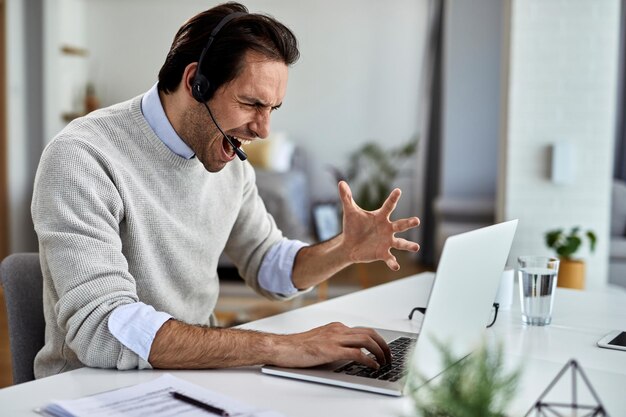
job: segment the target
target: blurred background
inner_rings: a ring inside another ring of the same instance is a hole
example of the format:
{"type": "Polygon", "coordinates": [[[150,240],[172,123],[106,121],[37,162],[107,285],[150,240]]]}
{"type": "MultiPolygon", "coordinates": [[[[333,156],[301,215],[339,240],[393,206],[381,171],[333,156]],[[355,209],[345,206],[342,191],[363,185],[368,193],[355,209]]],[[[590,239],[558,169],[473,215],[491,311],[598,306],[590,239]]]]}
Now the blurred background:
{"type": "MultiPolygon", "coordinates": [[[[397,168],[383,180],[386,187],[400,186],[404,194],[395,216],[418,215],[423,225],[409,236],[423,246],[419,255],[402,257],[403,274],[435,268],[445,237],[506,219],[521,219],[509,260],[510,266],[521,254],[554,255],[544,242],[545,233],[556,228],[593,230],[598,238],[594,254],[585,245],[577,255],[587,263],[585,289],[606,290],[609,284],[626,285],[626,244],[626,198],[613,198],[626,176],[624,114],[624,1],[618,0],[324,0],[305,2],[282,0],[243,0],[250,11],[270,14],[292,28],[300,43],[301,59],[291,68],[287,96],[273,119],[274,139],[255,161],[261,195],[288,237],[317,239],[336,232],[326,216],[337,203],[336,179],[346,178],[367,184],[381,179],[384,165],[397,168]],[[358,156],[357,168],[368,174],[359,180],[348,175],[358,156]]],[[[126,100],[147,91],[154,83],[176,31],[187,18],[220,2],[189,0],[0,0],[0,259],[10,253],[39,250],[29,214],[33,180],[42,149],[67,123],[93,109],[126,100]]],[[[353,269],[347,279],[364,286],[390,279],[383,270],[353,269]]],[[[229,260],[223,260],[224,276],[228,276],[229,260]]]]}
{"type": "MultiPolygon", "coordinates": [[[[275,215],[294,236],[316,236],[320,219],[316,211],[320,204],[336,203],[336,178],[345,177],[353,157],[372,143],[398,167],[385,185],[402,187],[404,194],[397,216],[419,215],[423,227],[412,236],[424,247],[416,261],[434,266],[446,236],[498,221],[515,218],[521,219],[510,260],[523,253],[550,253],[543,240],[545,232],[556,227],[592,229],[599,237],[596,252],[579,254],[587,259],[587,287],[602,287],[609,281],[612,179],[623,174],[623,69],[621,59],[623,24],[621,0],[477,1],[397,0],[389,2],[356,0],[297,2],[282,0],[244,0],[250,11],[268,13],[286,23],[298,36],[303,57],[291,70],[286,102],[273,119],[273,130],[281,139],[256,167],[274,177],[301,170],[306,191],[302,197],[287,193],[275,205],[275,215]],[[416,148],[399,162],[393,162],[394,151],[415,140],[416,148]]],[[[3,0],[2,4],[2,44],[1,171],[0,254],[38,250],[29,210],[33,178],[42,149],[68,122],[95,107],[109,105],[141,94],[152,86],[178,27],[190,16],[218,3],[211,1],[181,0],[3,0]]],[[[374,164],[365,182],[380,177],[374,164]]]]}

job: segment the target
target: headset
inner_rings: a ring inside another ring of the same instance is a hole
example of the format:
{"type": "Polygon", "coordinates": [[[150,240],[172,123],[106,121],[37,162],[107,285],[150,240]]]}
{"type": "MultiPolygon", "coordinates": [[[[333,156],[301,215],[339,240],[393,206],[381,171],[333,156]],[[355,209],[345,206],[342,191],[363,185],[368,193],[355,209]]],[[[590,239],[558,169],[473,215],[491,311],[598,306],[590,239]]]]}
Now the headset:
{"type": "Polygon", "coordinates": [[[215,125],[229,143],[240,160],[244,161],[247,157],[244,151],[235,145],[233,138],[225,134],[225,133],[218,124],[207,104],[215,91],[215,89],[211,84],[207,77],[201,73],[202,63],[210,47],[219,31],[230,21],[248,13],[242,12],[234,12],[225,16],[215,27],[211,33],[206,45],[201,54],[197,66],[196,71],[192,85],[192,94],[195,100],[203,104],[206,108],[211,118],[215,125]]]}
{"type": "Polygon", "coordinates": [[[215,91],[207,77],[201,73],[203,61],[218,32],[228,23],[232,20],[248,13],[242,12],[233,12],[233,13],[226,15],[215,27],[211,33],[206,45],[201,54],[198,63],[195,76],[192,85],[192,93],[194,98],[199,102],[205,102],[209,100],[215,91]]]}

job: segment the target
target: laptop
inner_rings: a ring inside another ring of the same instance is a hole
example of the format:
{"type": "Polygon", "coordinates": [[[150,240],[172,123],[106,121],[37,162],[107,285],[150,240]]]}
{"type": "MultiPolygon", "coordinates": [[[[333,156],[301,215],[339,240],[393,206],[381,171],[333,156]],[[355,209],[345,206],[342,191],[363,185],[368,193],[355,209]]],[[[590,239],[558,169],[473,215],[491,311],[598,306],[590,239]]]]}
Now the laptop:
{"type": "Polygon", "coordinates": [[[262,373],[396,396],[402,396],[408,370],[412,368],[429,381],[444,371],[439,351],[434,341],[444,343],[459,361],[479,346],[482,341],[513,239],[518,220],[512,220],[450,237],[445,242],[420,332],[416,334],[386,329],[375,329],[392,348],[393,363],[376,371],[354,362],[341,361],[310,368],[285,368],[267,365],[262,367],[262,373]]]}

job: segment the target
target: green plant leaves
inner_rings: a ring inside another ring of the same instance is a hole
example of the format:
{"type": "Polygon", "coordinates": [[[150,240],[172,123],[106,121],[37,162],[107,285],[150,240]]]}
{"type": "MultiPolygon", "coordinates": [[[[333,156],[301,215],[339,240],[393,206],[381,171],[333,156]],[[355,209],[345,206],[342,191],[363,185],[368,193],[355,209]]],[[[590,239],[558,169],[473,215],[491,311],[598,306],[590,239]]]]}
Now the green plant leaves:
{"type": "Polygon", "coordinates": [[[593,231],[589,230],[590,231],[587,231],[586,235],[590,241],[590,249],[592,253],[593,251],[594,253],[597,240],[595,233],[593,231]]]}
{"type": "Polygon", "coordinates": [[[401,163],[414,154],[417,148],[418,138],[413,138],[407,143],[398,148],[387,151],[377,143],[373,142],[365,144],[350,156],[346,178],[355,191],[353,195],[356,202],[361,208],[371,211],[380,208],[390,193],[395,178],[399,175],[401,163]]]}
{"type": "MultiPolygon", "coordinates": [[[[555,251],[559,257],[570,260],[579,249],[583,241],[579,235],[580,227],[576,226],[571,229],[569,233],[567,233],[562,229],[557,229],[549,231],[545,234],[545,241],[547,246],[555,251]]],[[[596,242],[596,235],[592,230],[588,230],[584,235],[589,241],[591,253],[595,250],[596,242]]]]}
{"type": "Polygon", "coordinates": [[[519,369],[506,374],[504,368],[504,357],[502,345],[491,351],[484,346],[463,360],[458,362],[449,349],[443,344],[436,342],[446,371],[440,376],[437,384],[430,383],[420,386],[426,380],[418,375],[418,381],[412,378],[409,382],[409,395],[413,398],[415,409],[419,415],[426,417],[503,417],[507,405],[514,396],[520,375],[519,369]]]}
{"type": "Polygon", "coordinates": [[[562,230],[561,229],[557,230],[556,230],[546,233],[546,243],[549,248],[554,248],[556,245],[557,241],[561,235],[562,234],[562,230]]]}
{"type": "Polygon", "coordinates": [[[565,242],[561,246],[557,248],[557,252],[561,257],[566,258],[570,258],[578,249],[582,243],[581,239],[577,236],[570,236],[565,237],[565,242]]]}

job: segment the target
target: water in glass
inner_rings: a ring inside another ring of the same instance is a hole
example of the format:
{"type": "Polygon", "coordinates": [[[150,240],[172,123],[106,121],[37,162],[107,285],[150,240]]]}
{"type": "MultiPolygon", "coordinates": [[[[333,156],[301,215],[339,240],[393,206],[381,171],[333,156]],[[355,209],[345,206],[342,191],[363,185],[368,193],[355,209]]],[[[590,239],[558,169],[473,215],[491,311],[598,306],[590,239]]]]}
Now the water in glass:
{"type": "Polygon", "coordinates": [[[547,325],[551,322],[554,297],[554,292],[557,281],[557,270],[538,267],[526,267],[519,270],[520,295],[522,315],[523,322],[530,325],[547,325]]]}

